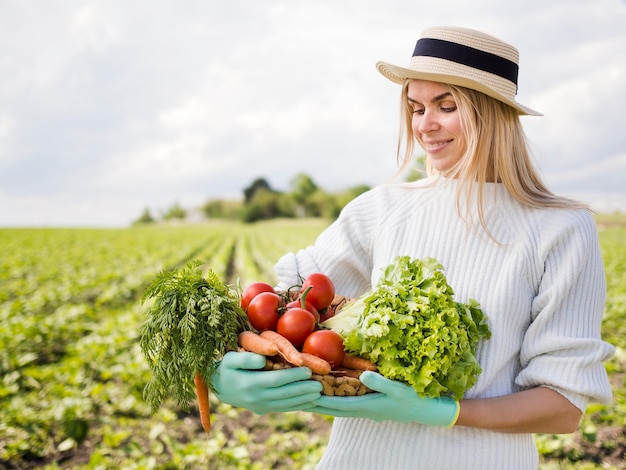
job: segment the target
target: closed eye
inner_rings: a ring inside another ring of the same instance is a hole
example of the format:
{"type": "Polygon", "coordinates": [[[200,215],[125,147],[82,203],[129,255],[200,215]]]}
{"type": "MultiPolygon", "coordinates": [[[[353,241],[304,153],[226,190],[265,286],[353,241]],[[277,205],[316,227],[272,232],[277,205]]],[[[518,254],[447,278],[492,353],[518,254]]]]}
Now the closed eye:
{"type": "MultiPolygon", "coordinates": [[[[451,113],[457,111],[457,106],[454,100],[451,99],[451,92],[446,92],[431,98],[430,103],[434,104],[438,104],[441,111],[447,113],[451,113]]],[[[421,115],[424,114],[425,110],[424,106],[419,102],[407,96],[409,106],[413,108],[412,113],[421,115]]]]}

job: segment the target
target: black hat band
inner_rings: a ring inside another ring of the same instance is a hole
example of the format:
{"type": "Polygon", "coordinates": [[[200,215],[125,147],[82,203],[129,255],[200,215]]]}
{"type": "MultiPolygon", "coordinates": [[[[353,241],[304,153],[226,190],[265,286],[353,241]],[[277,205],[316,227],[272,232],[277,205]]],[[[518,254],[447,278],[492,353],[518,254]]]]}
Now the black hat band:
{"type": "Polygon", "coordinates": [[[516,63],[500,56],[464,45],[453,42],[438,39],[428,38],[422,38],[417,41],[414,51],[413,56],[426,56],[444,59],[497,75],[517,85],[518,72],[519,68],[516,63]]]}

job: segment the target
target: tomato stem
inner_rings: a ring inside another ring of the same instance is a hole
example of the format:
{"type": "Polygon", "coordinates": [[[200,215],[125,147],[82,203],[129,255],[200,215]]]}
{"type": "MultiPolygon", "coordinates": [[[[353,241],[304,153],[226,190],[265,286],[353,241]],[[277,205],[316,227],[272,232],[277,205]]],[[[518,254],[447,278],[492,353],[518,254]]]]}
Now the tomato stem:
{"type": "Polygon", "coordinates": [[[306,298],[309,292],[313,287],[312,284],[310,287],[309,285],[301,295],[300,299],[301,303],[301,307],[303,310],[307,310],[306,307],[306,298]]]}

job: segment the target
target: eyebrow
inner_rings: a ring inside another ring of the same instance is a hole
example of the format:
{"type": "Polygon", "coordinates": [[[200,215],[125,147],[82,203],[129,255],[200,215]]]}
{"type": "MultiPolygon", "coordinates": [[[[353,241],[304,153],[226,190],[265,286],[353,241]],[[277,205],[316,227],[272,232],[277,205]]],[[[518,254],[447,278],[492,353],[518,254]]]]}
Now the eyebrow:
{"type": "MultiPolygon", "coordinates": [[[[430,100],[431,103],[435,103],[439,101],[441,101],[447,98],[452,96],[450,92],[445,92],[441,94],[436,96],[430,100]]],[[[407,98],[409,102],[419,104],[419,102],[415,100],[414,100],[407,95],[407,98]]]]}

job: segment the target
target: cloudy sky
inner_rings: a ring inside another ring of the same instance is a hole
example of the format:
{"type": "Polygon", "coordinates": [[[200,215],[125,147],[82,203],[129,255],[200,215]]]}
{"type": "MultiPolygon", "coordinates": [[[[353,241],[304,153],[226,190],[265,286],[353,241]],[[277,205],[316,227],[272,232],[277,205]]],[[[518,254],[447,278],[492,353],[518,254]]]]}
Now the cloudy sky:
{"type": "Polygon", "coordinates": [[[258,177],[265,177],[275,189],[286,190],[296,173],[308,173],[320,187],[332,191],[358,184],[378,185],[394,175],[398,121],[399,88],[379,75],[374,66],[378,59],[406,65],[417,37],[424,27],[453,24],[481,29],[517,45],[521,55],[518,101],[544,113],[543,117],[522,118],[537,162],[548,184],[558,192],[583,198],[599,210],[626,210],[626,0],[527,0],[519,3],[496,0],[379,1],[371,0],[149,0],[31,0],[0,0],[0,226],[127,226],[147,207],[156,215],[176,202],[190,209],[212,198],[240,197],[243,189],[258,177]]]}

